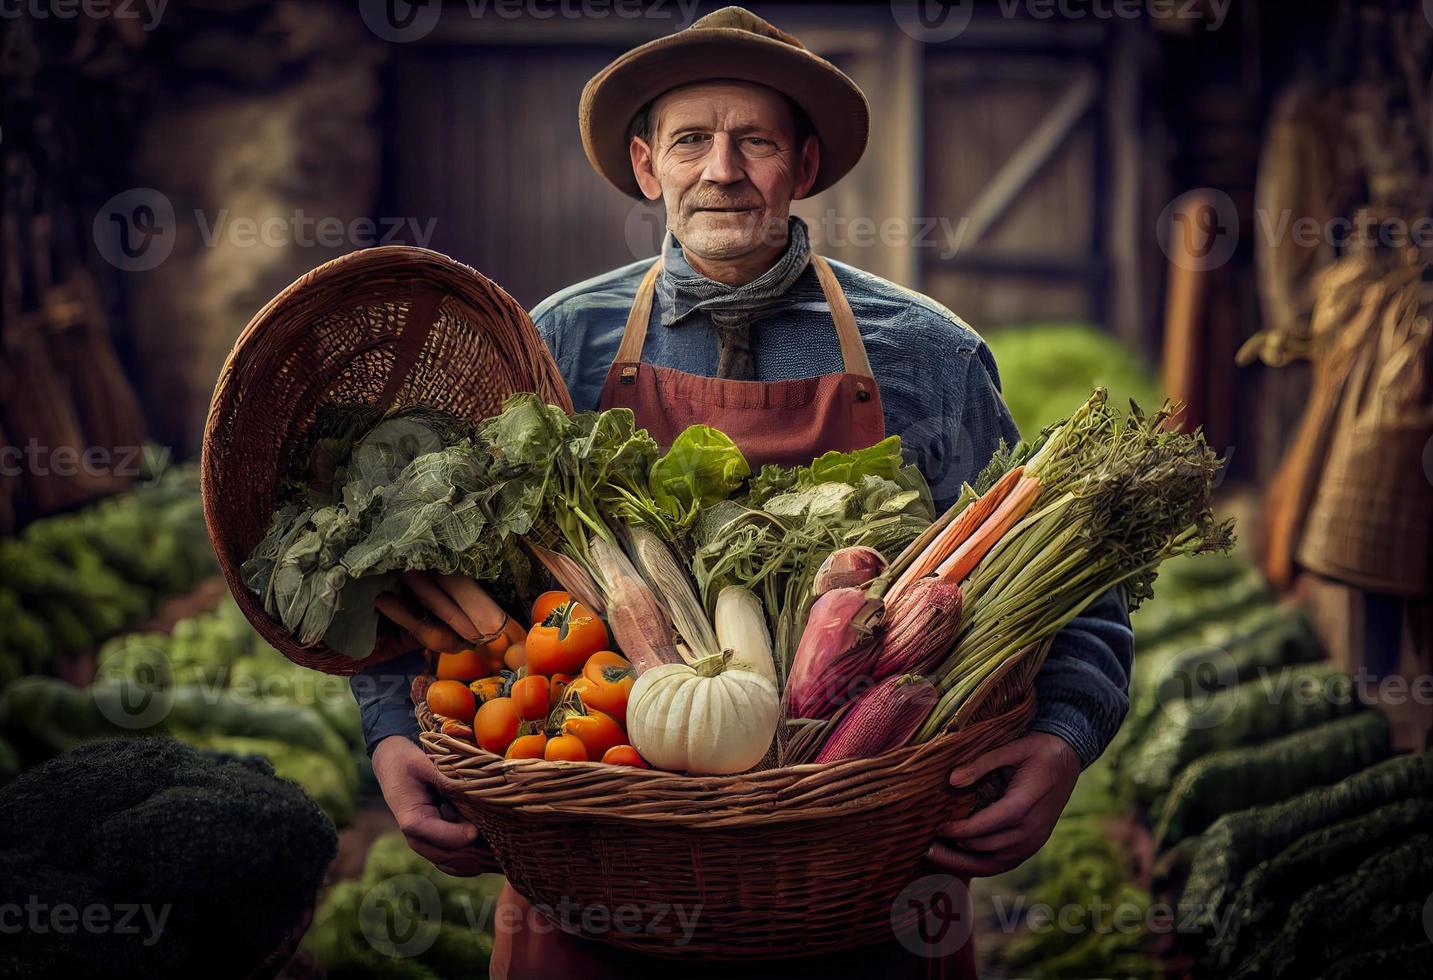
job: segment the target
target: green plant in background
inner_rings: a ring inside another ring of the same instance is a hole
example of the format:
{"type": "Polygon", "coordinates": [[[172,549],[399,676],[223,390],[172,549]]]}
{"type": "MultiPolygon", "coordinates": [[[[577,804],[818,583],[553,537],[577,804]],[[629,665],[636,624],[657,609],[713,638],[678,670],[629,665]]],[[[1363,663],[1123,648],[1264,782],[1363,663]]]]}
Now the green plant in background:
{"type": "Polygon", "coordinates": [[[278,775],[298,782],[340,827],[351,822],[369,762],[364,751],[358,707],[344,679],[294,665],[261,639],[227,595],[216,611],[181,620],[171,633],[130,633],[111,638],[99,651],[95,684],[87,690],[48,676],[18,678],[0,693],[0,781],[85,741],[122,736],[167,733],[206,751],[230,757],[260,756],[269,760],[278,775]]]}
{"type": "Polygon", "coordinates": [[[83,652],[151,614],[163,598],[185,592],[217,569],[204,525],[197,466],[174,467],[153,483],[68,514],[43,519],[30,524],[18,538],[0,541],[0,685],[43,668],[53,656],[83,652]]]}
{"type": "Polygon", "coordinates": [[[1111,405],[1124,406],[1132,398],[1141,405],[1158,406],[1165,399],[1152,372],[1137,353],[1107,331],[1091,325],[1076,323],[1057,323],[991,329],[983,335],[994,354],[1002,382],[1003,395],[1021,432],[1028,438],[1069,414],[1069,406],[1082,403],[1093,387],[1102,386],[1109,390],[1111,405]]]}
{"type": "Polygon", "coordinates": [[[445,874],[410,849],[398,831],[377,838],[369,850],[361,879],[337,882],[322,899],[301,948],[314,958],[328,980],[351,978],[411,978],[417,980],[485,975],[492,949],[492,923],[503,879],[495,874],[463,879],[445,874]]]}

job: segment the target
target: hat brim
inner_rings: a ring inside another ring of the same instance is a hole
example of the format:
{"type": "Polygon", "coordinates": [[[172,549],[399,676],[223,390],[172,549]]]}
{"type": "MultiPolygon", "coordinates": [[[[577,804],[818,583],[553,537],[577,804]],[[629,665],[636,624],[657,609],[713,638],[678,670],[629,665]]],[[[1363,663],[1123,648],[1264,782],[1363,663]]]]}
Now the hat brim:
{"type": "Polygon", "coordinates": [[[644,200],[631,166],[628,131],[632,119],[643,106],[668,90],[693,82],[729,79],[764,84],[791,98],[809,117],[821,144],[819,170],[810,195],[830,187],[860,160],[869,134],[869,108],[866,98],[854,82],[831,63],[803,49],[735,27],[682,31],[631,50],[594,76],[584,88],[578,113],[584,149],[594,169],[626,195],[644,200]]]}

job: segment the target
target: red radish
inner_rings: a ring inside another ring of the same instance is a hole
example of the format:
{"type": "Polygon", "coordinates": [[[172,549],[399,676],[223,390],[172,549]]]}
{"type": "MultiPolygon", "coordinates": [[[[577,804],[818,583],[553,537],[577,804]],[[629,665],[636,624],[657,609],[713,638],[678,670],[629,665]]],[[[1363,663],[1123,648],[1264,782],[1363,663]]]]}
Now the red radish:
{"type": "Polygon", "coordinates": [[[963,595],[959,586],[935,576],[919,580],[893,602],[886,605],[883,621],[884,632],[872,670],[873,676],[878,679],[900,674],[928,670],[953,648],[959,628],[963,595]]]}
{"type": "Polygon", "coordinates": [[[824,593],[813,605],[795,654],[785,688],[789,716],[796,718],[826,718],[849,697],[852,689],[868,678],[878,650],[878,626],[883,607],[879,599],[870,599],[861,588],[840,588],[824,593]]]}
{"type": "Polygon", "coordinates": [[[915,675],[907,674],[888,678],[862,695],[839,721],[816,757],[816,762],[830,762],[855,758],[869,758],[906,744],[937,702],[937,690],[929,680],[915,675]]]}
{"type": "Polygon", "coordinates": [[[873,581],[885,571],[887,563],[879,551],[867,546],[852,546],[834,551],[828,555],[819,568],[814,579],[813,593],[818,596],[837,588],[850,587],[861,588],[873,581]]]}

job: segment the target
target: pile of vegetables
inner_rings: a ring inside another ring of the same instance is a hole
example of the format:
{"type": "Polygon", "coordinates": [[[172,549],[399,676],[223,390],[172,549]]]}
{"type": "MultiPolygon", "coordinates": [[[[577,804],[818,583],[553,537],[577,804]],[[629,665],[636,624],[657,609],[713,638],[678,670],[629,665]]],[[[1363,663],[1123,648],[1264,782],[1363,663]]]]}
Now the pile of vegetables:
{"type": "Polygon", "coordinates": [[[368,408],[329,409],[290,463],[291,493],[244,569],[245,583],[301,642],[323,642],[360,660],[375,649],[378,615],[411,570],[443,574],[462,617],[484,624],[530,602],[545,568],[568,598],[523,630],[504,627],[501,650],[437,651],[462,658],[468,670],[417,690],[446,730],[498,753],[600,761],[616,745],[658,768],[692,773],[735,774],[757,765],[869,757],[946,730],[971,692],[1008,658],[1052,635],[1103,592],[1123,584],[1132,608],[1148,597],[1158,563],[1172,556],[1227,549],[1231,528],[1212,519],[1209,496],[1218,461],[1200,436],[1166,430],[1168,414],[1116,413],[1100,389],[1076,413],[1033,443],[1002,450],[948,512],[936,519],[928,487],[893,438],[853,453],[827,453],[807,466],[750,468],[730,438],[706,426],[692,426],[663,454],[626,409],[570,415],[529,395],[513,396],[500,414],[477,425],[421,408],[384,415],[368,408]],[[539,650],[539,631],[555,631],[563,643],[615,657],[633,681],[624,716],[607,715],[572,685],[554,699],[556,677],[588,670],[586,659],[554,666],[539,650]],[[573,728],[603,731],[581,750],[565,739],[573,728]]]}
{"type": "Polygon", "coordinates": [[[151,484],[69,514],[46,518],[30,524],[18,538],[0,541],[0,684],[43,669],[53,656],[83,652],[150,615],[162,598],[185,592],[217,570],[204,525],[196,467],[174,467],[151,484]]]}
{"type": "Polygon", "coordinates": [[[13,770],[27,769],[84,742],[120,736],[166,734],[215,754],[266,757],[280,776],[298,781],[340,827],[354,817],[361,770],[367,766],[356,703],[344,679],[296,666],[259,638],[232,600],[226,599],[214,613],[205,613],[177,622],[172,633],[132,633],[110,639],[99,651],[95,683],[84,689],[55,678],[30,675],[0,690],[0,742],[14,754],[13,770]]]}

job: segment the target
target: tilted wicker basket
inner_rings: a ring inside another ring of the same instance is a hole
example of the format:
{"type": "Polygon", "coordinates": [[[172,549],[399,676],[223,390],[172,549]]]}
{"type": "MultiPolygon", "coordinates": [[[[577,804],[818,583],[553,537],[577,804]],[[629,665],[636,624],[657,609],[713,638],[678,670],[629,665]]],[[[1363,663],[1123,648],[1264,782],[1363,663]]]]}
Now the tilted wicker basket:
{"type": "MultiPolygon", "coordinates": [[[[686,910],[689,930],[601,928],[582,935],[643,954],[721,960],[758,960],[805,956],[875,943],[910,930],[916,913],[894,900],[921,871],[922,862],[940,826],[989,799],[990,784],[957,790],[947,784],[950,771],[1024,732],[1034,712],[1033,679],[1048,650],[1048,642],[1011,658],[963,706],[954,730],[927,742],[866,759],[768,769],[735,776],[691,776],[593,763],[505,760],[436,729],[434,717],[420,704],[421,741],[440,771],[455,782],[451,802],[487,838],[513,887],[539,909],[604,909],[615,923],[616,913],[660,909],[686,910]]],[[[558,926],[580,930],[586,917],[559,916],[558,926]]]]}
{"type": "Polygon", "coordinates": [[[548,402],[570,410],[571,403],[561,375],[523,307],[497,285],[465,265],[439,253],[417,247],[389,246],[355,251],[312,270],[279,293],[248,323],[223,367],[209,411],[202,450],[201,485],[206,522],[221,570],[238,604],[264,639],[300,665],[345,675],[402,651],[382,648],[361,663],[321,645],[302,646],[268,615],[242,582],[239,569],[269,526],[285,456],[303,441],[321,406],[334,403],[398,407],[423,404],[478,421],[498,413],[507,395],[532,391],[548,402]]]}

